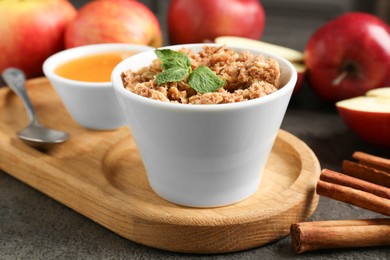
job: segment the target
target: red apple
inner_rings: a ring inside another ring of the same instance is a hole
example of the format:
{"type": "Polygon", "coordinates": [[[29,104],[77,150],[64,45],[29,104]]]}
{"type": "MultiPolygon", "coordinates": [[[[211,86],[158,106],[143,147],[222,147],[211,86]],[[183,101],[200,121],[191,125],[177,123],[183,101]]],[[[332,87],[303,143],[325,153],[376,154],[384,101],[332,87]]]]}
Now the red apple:
{"type": "Polygon", "coordinates": [[[224,35],[235,36],[240,36],[255,39],[259,39],[262,35],[265,22],[265,14],[262,6],[258,0],[212,0],[171,0],[168,9],[168,15],[167,19],[170,44],[193,43],[198,43],[208,41],[213,41],[216,37],[224,35]]]}
{"type": "Polygon", "coordinates": [[[306,46],[305,53],[305,60],[308,70],[308,76],[309,84],[317,94],[325,100],[332,102],[340,100],[363,95],[368,90],[385,86],[390,85],[390,28],[386,23],[374,16],[369,14],[356,12],[352,12],[340,16],[327,23],[316,31],[309,40],[306,46]]]}
{"type": "Polygon", "coordinates": [[[388,94],[376,96],[361,96],[336,102],[336,106],[340,115],[348,126],[350,128],[365,141],[375,146],[387,149],[390,149],[390,98],[385,96],[390,94],[390,92],[385,92],[388,94]]]}
{"type": "Polygon", "coordinates": [[[305,80],[306,76],[307,67],[306,66],[304,63],[300,63],[292,62],[292,63],[297,71],[297,81],[294,88],[293,93],[294,94],[298,93],[301,89],[305,80]]]}
{"type": "Polygon", "coordinates": [[[163,41],[161,29],[158,21],[156,17],[148,7],[141,3],[136,1],[122,0],[97,0],[88,3],[81,7],[76,17],[67,27],[65,35],[65,44],[67,48],[90,44],[103,43],[130,43],[160,47],[163,41]]]}
{"type": "Polygon", "coordinates": [[[76,16],[76,10],[72,4],[66,0],[41,0],[43,1],[31,0],[27,1],[23,0],[15,0],[13,1],[0,1],[0,15],[1,19],[0,28],[0,33],[1,37],[0,44],[0,72],[8,67],[17,67],[24,71],[28,78],[43,75],[42,70],[42,64],[46,58],[64,48],[64,32],[66,25],[76,16]]]}

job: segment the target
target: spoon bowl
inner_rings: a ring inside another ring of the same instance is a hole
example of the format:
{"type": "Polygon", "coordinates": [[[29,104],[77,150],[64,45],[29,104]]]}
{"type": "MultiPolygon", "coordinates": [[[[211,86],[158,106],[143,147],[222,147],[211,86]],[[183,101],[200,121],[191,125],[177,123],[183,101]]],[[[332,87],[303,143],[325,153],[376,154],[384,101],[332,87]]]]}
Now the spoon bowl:
{"type": "Polygon", "coordinates": [[[49,147],[50,144],[55,144],[64,142],[69,139],[69,135],[65,132],[48,128],[42,125],[33,124],[28,126],[25,128],[20,130],[16,134],[19,138],[27,144],[33,147],[49,147]]]}
{"type": "Polygon", "coordinates": [[[24,104],[29,119],[29,123],[27,127],[17,132],[17,136],[23,141],[27,144],[38,149],[45,150],[49,148],[54,144],[62,143],[69,139],[70,135],[68,133],[58,130],[51,129],[46,127],[40,123],[30,100],[25,89],[24,83],[25,81],[25,77],[24,73],[20,70],[15,68],[8,68],[2,72],[2,77],[7,85],[21,98],[24,104]]]}

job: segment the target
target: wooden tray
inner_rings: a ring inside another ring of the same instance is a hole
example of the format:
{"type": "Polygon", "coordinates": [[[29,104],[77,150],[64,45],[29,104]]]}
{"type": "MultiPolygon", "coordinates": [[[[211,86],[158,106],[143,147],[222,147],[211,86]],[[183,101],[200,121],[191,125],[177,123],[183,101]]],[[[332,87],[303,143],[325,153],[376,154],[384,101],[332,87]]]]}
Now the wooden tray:
{"type": "Polygon", "coordinates": [[[284,131],[280,131],[267,164],[261,186],[257,193],[248,199],[230,206],[210,209],[187,208],[170,203],[157,196],[148,185],[143,165],[129,131],[126,127],[113,131],[93,131],[80,127],[69,116],[55,92],[45,78],[37,78],[27,82],[27,88],[33,104],[43,124],[70,132],[71,140],[44,153],[27,146],[15,137],[15,132],[26,125],[27,117],[21,102],[8,88],[0,88],[0,168],[11,175],[116,233],[135,242],[156,248],[179,252],[206,253],[217,253],[237,251],[260,246],[288,235],[290,225],[308,218],[317,207],[318,197],[314,191],[320,172],[320,165],[314,153],[299,139],[284,131]]]}

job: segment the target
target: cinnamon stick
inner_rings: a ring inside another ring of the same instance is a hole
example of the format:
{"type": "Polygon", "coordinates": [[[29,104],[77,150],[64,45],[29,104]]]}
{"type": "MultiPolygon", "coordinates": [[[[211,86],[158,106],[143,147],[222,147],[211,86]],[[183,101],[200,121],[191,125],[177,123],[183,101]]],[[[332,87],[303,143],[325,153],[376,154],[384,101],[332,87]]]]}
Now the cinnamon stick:
{"type": "Polygon", "coordinates": [[[327,182],[319,180],[317,184],[316,189],[317,194],[331,198],[340,201],[347,203],[379,213],[390,216],[390,200],[378,196],[368,192],[337,184],[327,182]]]}
{"type": "Polygon", "coordinates": [[[352,188],[368,192],[377,196],[384,197],[382,198],[390,199],[390,188],[389,188],[376,184],[352,177],[348,175],[327,169],[323,169],[320,176],[320,180],[352,188]]]}
{"type": "Polygon", "coordinates": [[[390,188],[390,173],[371,167],[367,165],[362,164],[346,160],[344,160],[342,165],[343,173],[360,179],[374,183],[380,185],[390,188]]]}
{"type": "Polygon", "coordinates": [[[388,159],[381,157],[373,155],[358,151],[357,151],[353,153],[352,157],[357,160],[362,164],[364,164],[370,167],[375,168],[379,170],[384,171],[390,174],[390,159],[388,159]]]}
{"type": "Polygon", "coordinates": [[[340,248],[373,247],[371,246],[390,246],[390,219],[366,219],[364,220],[335,220],[325,221],[307,222],[292,224],[290,228],[291,240],[292,245],[295,252],[300,253],[321,249],[340,248]]]}

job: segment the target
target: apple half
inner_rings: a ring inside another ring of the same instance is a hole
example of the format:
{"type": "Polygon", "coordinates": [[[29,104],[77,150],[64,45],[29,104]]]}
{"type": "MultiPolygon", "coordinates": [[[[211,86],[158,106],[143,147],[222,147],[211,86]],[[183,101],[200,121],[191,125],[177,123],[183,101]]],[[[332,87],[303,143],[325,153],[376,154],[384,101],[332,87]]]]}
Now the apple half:
{"type": "Polygon", "coordinates": [[[242,37],[232,36],[222,36],[215,38],[215,43],[222,44],[229,46],[235,46],[251,48],[266,52],[273,53],[282,57],[291,62],[297,70],[298,76],[297,82],[294,88],[294,94],[298,92],[301,88],[304,81],[307,68],[304,62],[304,55],[302,52],[282,46],[277,45],[265,42],[242,37]]]}
{"type": "Polygon", "coordinates": [[[386,87],[382,88],[378,88],[370,90],[366,93],[366,96],[370,96],[377,97],[387,98],[390,99],[390,87],[386,87]]]}
{"type": "Polygon", "coordinates": [[[367,95],[343,100],[336,103],[337,110],[347,126],[365,141],[377,147],[386,149],[390,149],[390,96],[388,91],[384,91],[384,95],[381,91],[374,91],[383,94],[377,95],[372,95],[372,92],[367,95]]]}
{"type": "Polygon", "coordinates": [[[233,46],[239,46],[252,48],[272,53],[276,54],[290,61],[291,62],[302,63],[304,59],[304,54],[301,52],[296,50],[281,46],[261,41],[251,39],[247,38],[232,36],[220,36],[215,39],[215,43],[228,45],[233,46]]]}

